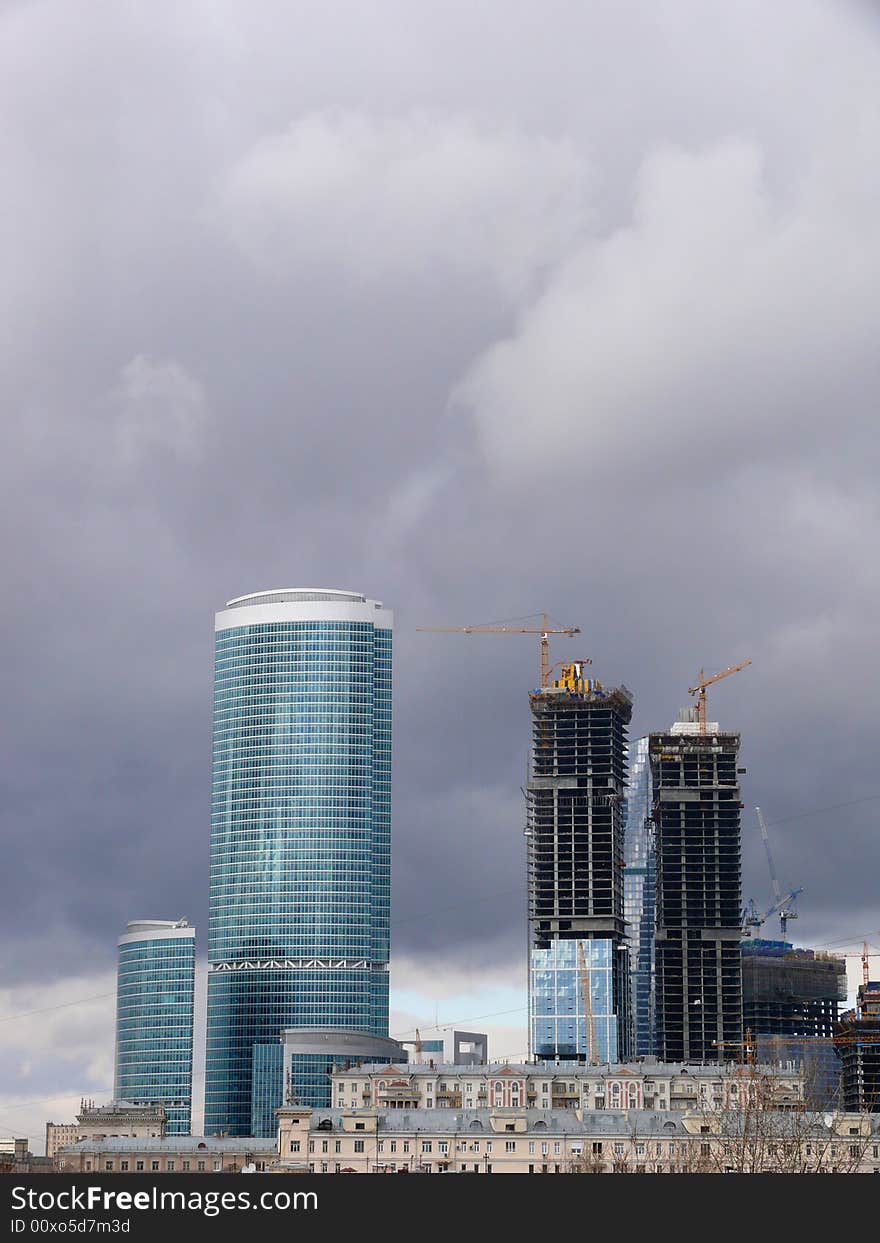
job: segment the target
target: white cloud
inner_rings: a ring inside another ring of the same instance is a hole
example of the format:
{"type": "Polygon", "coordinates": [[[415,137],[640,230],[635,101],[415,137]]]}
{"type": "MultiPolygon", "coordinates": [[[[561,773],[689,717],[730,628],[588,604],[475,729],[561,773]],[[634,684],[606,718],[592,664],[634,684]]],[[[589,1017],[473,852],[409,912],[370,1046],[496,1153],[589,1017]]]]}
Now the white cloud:
{"type": "Polygon", "coordinates": [[[208,417],[204,387],[175,361],[153,361],[140,353],[122,368],[119,383],[112,395],[117,448],[122,462],[130,466],[152,450],[165,450],[182,459],[195,459],[200,451],[208,417]]]}
{"type": "Polygon", "coordinates": [[[71,1122],[83,1096],[105,1101],[112,1095],[114,1050],[115,974],[70,977],[47,985],[23,985],[0,990],[0,1014],[11,1017],[0,1024],[0,1049],[4,1071],[0,1078],[0,1130],[31,1138],[32,1149],[41,1153],[46,1119],[71,1122]]]}
{"type": "Polygon", "coordinates": [[[564,138],[531,137],[515,130],[480,125],[466,118],[438,118],[417,114],[388,119],[345,112],[311,114],[296,121],[285,133],[263,139],[233,169],[227,185],[224,220],[233,237],[250,254],[287,275],[291,265],[314,260],[343,266],[365,279],[387,274],[432,277],[436,267],[493,280],[505,293],[516,296],[531,286],[535,276],[567,249],[583,227],[588,177],[583,159],[564,138]]]}
{"type": "Polygon", "coordinates": [[[759,145],[733,138],[695,152],[667,146],[645,158],[638,176],[632,220],[608,236],[586,240],[572,249],[541,296],[526,310],[512,335],[483,354],[457,390],[457,399],[471,411],[494,478],[517,486],[524,480],[572,478],[655,480],[666,488],[664,472],[687,461],[694,480],[703,466],[721,479],[750,461],[790,457],[838,435],[838,417],[845,412],[850,430],[871,425],[874,407],[859,395],[869,391],[874,356],[869,342],[880,311],[880,244],[874,218],[860,208],[867,194],[880,195],[878,173],[860,166],[857,145],[845,174],[838,168],[833,188],[812,171],[784,196],[771,193],[759,145]]]}

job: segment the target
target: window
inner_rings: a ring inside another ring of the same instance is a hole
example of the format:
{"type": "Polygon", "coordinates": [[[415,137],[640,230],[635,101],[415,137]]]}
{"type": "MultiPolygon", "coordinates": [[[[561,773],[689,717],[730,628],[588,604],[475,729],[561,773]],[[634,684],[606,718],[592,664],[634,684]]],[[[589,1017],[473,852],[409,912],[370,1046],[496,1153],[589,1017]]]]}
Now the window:
{"type": "Polygon", "coordinates": [[[156,1159],[151,1162],[151,1171],[158,1172],[159,1168],[159,1163],[156,1159]]]}
{"type": "Polygon", "coordinates": [[[92,1166],[92,1162],[88,1159],[85,1163],[85,1167],[86,1171],[91,1171],[92,1166]]]}
{"type": "Polygon", "coordinates": [[[377,1152],[381,1153],[384,1152],[384,1141],[380,1140],[377,1143],[377,1152]]]}
{"type": "Polygon", "coordinates": [[[114,1167],[112,1159],[105,1162],[105,1171],[112,1171],[114,1167]]]}
{"type": "Polygon", "coordinates": [[[422,1153],[432,1153],[432,1142],[429,1140],[423,1140],[421,1145],[421,1149],[422,1153]]]}
{"type": "Polygon", "coordinates": [[[137,1160],[136,1163],[136,1171],[140,1172],[144,1171],[145,1166],[143,1160],[137,1160]]]}
{"type": "Polygon", "coordinates": [[[479,1141],[475,1141],[471,1143],[470,1148],[471,1153],[479,1153],[480,1149],[479,1141]]]}
{"type": "Polygon", "coordinates": [[[554,1155],[560,1155],[561,1151],[561,1141],[554,1141],[554,1155]]]}
{"type": "Polygon", "coordinates": [[[120,1162],[120,1169],[124,1172],[129,1170],[129,1163],[126,1159],[120,1162]]]}
{"type": "Polygon", "coordinates": [[[167,1172],[175,1172],[175,1160],[168,1160],[166,1163],[166,1168],[167,1172]]]}
{"type": "Polygon", "coordinates": [[[197,1172],[205,1172],[205,1161],[200,1159],[197,1163],[197,1172]]]}
{"type": "Polygon", "coordinates": [[[362,1140],[354,1140],[354,1153],[363,1153],[365,1148],[364,1141],[362,1140]]]}
{"type": "Polygon", "coordinates": [[[222,1164],[221,1160],[215,1160],[213,1164],[213,1168],[214,1172],[220,1172],[222,1164]]]}
{"type": "Polygon", "coordinates": [[[505,1146],[505,1151],[508,1153],[514,1153],[516,1150],[516,1141],[506,1141],[505,1146]]]}
{"type": "Polygon", "coordinates": [[[329,1144],[327,1138],[322,1141],[322,1153],[327,1153],[329,1150],[329,1144]]]}
{"type": "Polygon", "coordinates": [[[396,1153],[397,1147],[396,1141],[392,1140],[390,1143],[390,1150],[391,1154],[396,1153]]]}
{"type": "Polygon", "coordinates": [[[182,1169],[185,1173],[190,1171],[191,1163],[189,1160],[182,1160],[182,1169]]]}
{"type": "Polygon", "coordinates": [[[300,1150],[300,1140],[290,1140],[290,1151],[293,1153],[298,1153],[300,1150]]]}
{"type": "Polygon", "coordinates": [[[365,1130],[365,1122],[355,1122],[355,1131],[361,1131],[365,1130]]]}
{"type": "Polygon", "coordinates": [[[613,1150],[615,1155],[623,1155],[624,1151],[624,1147],[623,1143],[615,1143],[613,1146],[613,1150]]]}
{"type": "Polygon", "coordinates": [[[530,1155],[535,1153],[535,1141],[528,1141],[528,1151],[530,1155]]]}
{"type": "Polygon", "coordinates": [[[410,1152],[410,1141],[406,1140],[403,1143],[403,1153],[406,1154],[410,1152]]]}

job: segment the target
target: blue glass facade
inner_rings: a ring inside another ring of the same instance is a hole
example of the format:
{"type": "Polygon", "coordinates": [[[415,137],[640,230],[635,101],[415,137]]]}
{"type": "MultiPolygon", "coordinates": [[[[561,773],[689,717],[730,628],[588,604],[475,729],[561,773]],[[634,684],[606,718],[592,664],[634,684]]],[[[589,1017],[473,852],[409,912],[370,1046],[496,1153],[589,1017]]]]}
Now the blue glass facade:
{"type": "Polygon", "coordinates": [[[624,913],[628,924],[627,933],[630,949],[630,981],[633,1034],[633,1052],[635,1056],[651,1056],[654,1052],[654,971],[655,869],[652,810],[653,798],[647,736],[630,743],[628,750],[628,777],[625,795],[624,878],[624,913]]]}
{"type": "Polygon", "coordinates": [[[272,1044],[253,1045],[252,1057],[251,1135],[260,1138],[271,1138],[277,1134],[275,1111],[283,1105],[283,1045],[277,1040],[272,1044]]]}
{"type": "Polygon", "coordinates": [[[584,1051],[593,1047],[597,1063],[617,1062],[621,1053],[620,1026],[626,1006],[618,998],[620,978],[626,974],[620,971],[620,951],[610,939],[555,940],[546,948],[533,947],[531,951],[529,1000],[532,1047],[537,1058],[552,1060],[583,1060],[584,1051]],[[582,945],[590,983],[590,1001],[594,1039],[590,1038],[580,978],[578,945],[582,945]]]}
{"type": "Polygon", "coordinates": [[[141,1104],[164,1103],[167,1134],[189,1135],[191,1122],[194,975],[194,928],[169,922],[141,921],[131,924],[119,943],[114,1096],[119,1099],[141,1104]]]}
{"type": "Polygon", "coordinates": [[[232,602],[216,619],[215,684],[205,1132],[250,1133],[254,1046],[275,1043],[284,1027],[328,1026],[386,1036],[388,1028],[388,961],[390,895],[391,615],[378,604],[354,593],[294,590],[264,593],[232,602]]]}

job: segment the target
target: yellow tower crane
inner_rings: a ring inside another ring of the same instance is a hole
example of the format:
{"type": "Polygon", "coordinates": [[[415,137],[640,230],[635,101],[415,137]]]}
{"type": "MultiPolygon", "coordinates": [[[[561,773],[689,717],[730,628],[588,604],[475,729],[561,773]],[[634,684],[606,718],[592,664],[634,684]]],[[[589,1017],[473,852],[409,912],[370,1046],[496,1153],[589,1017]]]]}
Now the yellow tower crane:
{"type": "Polygon", "coordinates": [[[582,941],[577,943],[580,985],[586,1026],[588,1065],[593,1066],[599,1065],[595,1019],[592,1008],[591,983],[590,973],[582,941]]]}
{"type": "Polygon", "coordinates": [[[427,626],[417,627],[418,632],[477,634],[519,634],[538,635],[540,639],[540,686],[545,689],[549,684],[549,639],[551,635],[573,635],[582,633],[579,627],[551,627],[547,613],[541,613],[541,627],[525,627],[509,625],[482,625],[457,627],[443,626],[427,626]]]}
{"type": "Polygon", "coordinates": [[[704,735],[707,729],[707,707],[706,688],[711,685],[747,667],[753,662],[749,659],[730,667],[707,679],[702,668],[696,685],[688,690],[689,695],[698,695],[697,706],[698,712],[699,734],[704,735]]]}

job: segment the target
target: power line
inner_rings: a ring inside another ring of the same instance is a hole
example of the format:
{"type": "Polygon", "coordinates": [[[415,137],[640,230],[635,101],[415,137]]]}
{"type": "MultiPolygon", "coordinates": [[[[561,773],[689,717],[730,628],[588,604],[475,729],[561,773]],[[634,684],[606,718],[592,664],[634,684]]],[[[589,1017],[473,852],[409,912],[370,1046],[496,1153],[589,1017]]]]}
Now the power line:
{"type": "MultiPolygon", "coordinates": [[[[5,1103],[2,1109],[12,1111],[61,1099],[66,1099],[67,1097],[80,1095],[81,1099],[86,1094],[77,1092],[65,1091],[50,1097],[16,1103],[18,1104],[5,1103]]],[[[88,1093],[97,1093],[112,1092],[112,1087],[102,1087],[98,1088],[92,1087],[88,1089],[88,1093]]]]}
{"type": "MultiPolygon", "coordinates": [[[[432,1025],[420,1024],[419,1031],[423,1025],[425,1031],[439,1031],[478,1021],[482,1019],[517,1013],[524,1013],[527,1009],[527,1005],[507,1010],[468,1017],[452,1021],[444,1021],[444,1025],[438,1022],[432,1025]]],[[[392,1034],[392,1038],[396,1039],[415,1033],[416,1028],[392,1034]]]]}
{"type": "Polygon", "coordinates": [[[824,813],[828,811],[842,809],[880,799],[880,793],[876,793],[864,797],[793,814],[788,816],[766,822],[768,826],[786,823],[795,820],[824,813]]]}
{"type": "Polygon", "coordinates": [[[7,1016],[0,1016],[0,1022],[7,1022],[23,1018],[81,1005],[115,996],[114,992],[107,993],[64,1003],[7,1016]]]}

